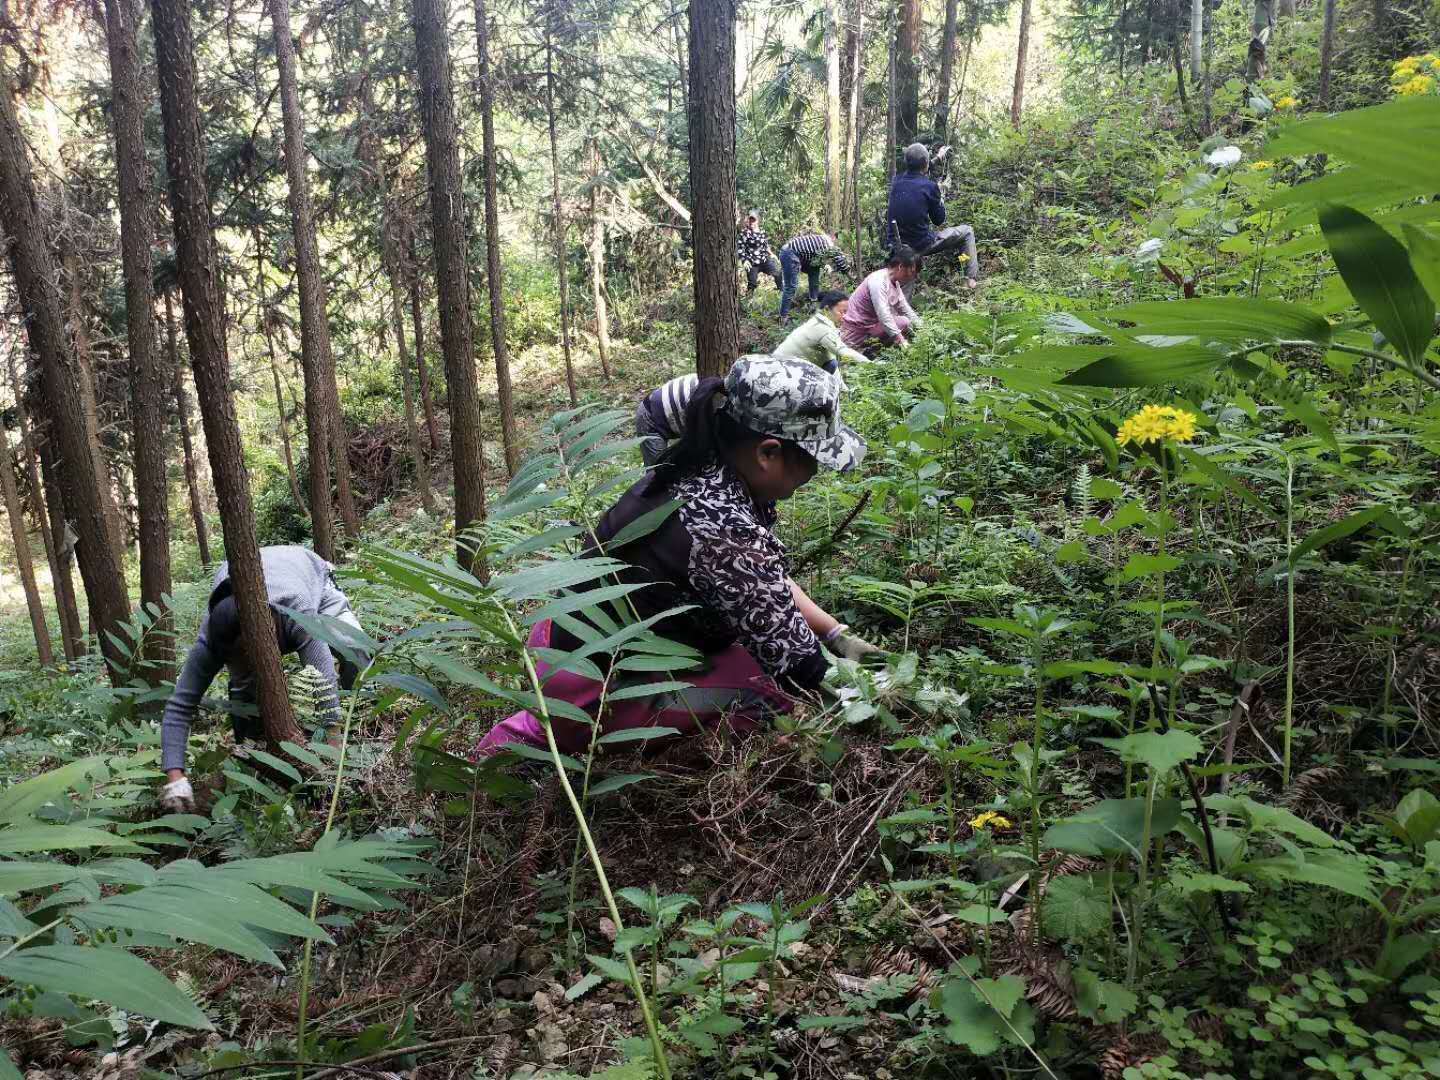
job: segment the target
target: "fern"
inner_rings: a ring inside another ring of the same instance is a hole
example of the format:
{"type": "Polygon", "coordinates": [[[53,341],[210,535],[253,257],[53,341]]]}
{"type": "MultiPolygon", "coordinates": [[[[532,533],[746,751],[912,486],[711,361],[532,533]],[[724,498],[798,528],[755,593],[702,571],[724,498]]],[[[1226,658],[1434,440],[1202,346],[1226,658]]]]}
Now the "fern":
{"type": "Polygon", "coordinates": [[[1074,508],[1082,520],[1092,515],[1094,505],[1094,501],[1091,490],[1092,477],[1088,464],[1082,463],[1078,468],[1071,490],[1074,508]]]}

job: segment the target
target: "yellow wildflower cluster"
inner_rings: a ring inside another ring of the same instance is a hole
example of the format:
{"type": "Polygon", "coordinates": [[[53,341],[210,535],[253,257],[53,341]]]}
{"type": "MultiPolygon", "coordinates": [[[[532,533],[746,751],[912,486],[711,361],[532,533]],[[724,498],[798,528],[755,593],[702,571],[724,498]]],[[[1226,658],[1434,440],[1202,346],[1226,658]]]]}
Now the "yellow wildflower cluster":
{"type": "Polygon", "coordinates": [[[1148,405],[1122,423],[1117,436],[1117,443],[1123,446],[1131,443],[1142,444],[1161,441],[1188,442],[1194,438],[1198,419],[1194,413],[1168,406],[1148,405]]]}
{"type": "Polygon", "coordinates": [[[1274,168],[1274,163],[1267,160],[1261,160],[1250,163],[1247,167],[1252,171],[1264,171],[1274,168]]]}
{"type": "Polygon", "coordinates": [[[1274,103],[1275,108],[1281,110],[1293,110],[1300,104],[1300,100],[1292,95],[1285,95],[1278,98],[1274,103]]]}
{"type": "Polygon", "coordinates": [[[969,821],[971,827],[977,829],[992,827],[996,829],[1007,829],[1012,827],[1012,823],[1002,815],[993,811],[986,811],[969,821]]]}
{"type": "Polygon", "coordinates": [[[1437,86],[1437,75],[1440,75],[1440,56],[1434,53],[1428,53],[1423,55],[1407,57],[1395,63],[1390,80],[1393,92],[1401,96],[1418,96],[1430,94],[1437,86]]]}

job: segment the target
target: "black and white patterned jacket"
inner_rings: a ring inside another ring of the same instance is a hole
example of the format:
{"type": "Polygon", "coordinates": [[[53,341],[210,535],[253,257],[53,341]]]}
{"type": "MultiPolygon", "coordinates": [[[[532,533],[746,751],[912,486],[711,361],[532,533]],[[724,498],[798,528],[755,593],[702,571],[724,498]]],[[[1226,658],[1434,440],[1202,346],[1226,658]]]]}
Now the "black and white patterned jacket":
{"type": "MultiPolygon", "coordinates": [[[[642,620],[677,606],[694,605],[690,610],[659,621],[653,629],[662,636],[713,655],[739,642],[783,689],[811,690],[819,686],[827,667],[819,642],[795,603],[789,584],[786,551],[772,530],[777,517],[774,503],[756,505],[742,479],[726,465],[716,465],[663,491],[647,494],[648,478],[640,481],[603,517],[595,533],[602,544],[630,522],[675,498],[682,503],[657,531],[610,554],[631,564],[621,578],[627,583],[649,582],[651,586],[628,594],[642,620]]],[[[574,649],[578,641],[563,631],[552,640],[556,648],[574,649]]]]}
{"type": "Polygon", "coordinates": [[[737,236],[737,256],[740,261],[749,265],[760,266],[764,265],[774,258],[767,235],[762,229],[747,230],[742,227],[737,236]]]}

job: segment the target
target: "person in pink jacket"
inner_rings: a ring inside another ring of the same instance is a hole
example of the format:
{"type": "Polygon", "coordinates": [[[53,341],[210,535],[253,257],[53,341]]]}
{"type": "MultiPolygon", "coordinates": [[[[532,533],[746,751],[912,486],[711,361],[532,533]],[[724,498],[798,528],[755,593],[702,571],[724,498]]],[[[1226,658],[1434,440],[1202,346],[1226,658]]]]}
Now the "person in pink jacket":
{"type": "Polygon", "coordinates": [[[840,328],[842,341],[850,348],[860,349],[880,343],[908,347],[909,340],[922,321],[910,305],[903,292],[903,287],[913,281],[919,273],[920,258],[910,246],[898,245],[891,251],[885,267],[868,275],[851,295],[848,308],[840,328]]]}

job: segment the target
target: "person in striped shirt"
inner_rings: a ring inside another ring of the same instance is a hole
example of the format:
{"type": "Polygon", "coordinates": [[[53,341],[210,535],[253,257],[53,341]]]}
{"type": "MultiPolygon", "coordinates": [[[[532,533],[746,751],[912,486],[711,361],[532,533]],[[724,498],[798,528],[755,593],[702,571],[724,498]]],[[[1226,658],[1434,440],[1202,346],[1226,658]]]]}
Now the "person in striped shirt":
{"type": "Polygon", "coordinates": [[[851,264],[834,239],[824,232],[806,231],[791,238],[781,249],[779,258],[782,274],[781,301],[779,316],[782,320],[788,317],[793,299],[798,288],[799,275],[802,270],[808,275],[808,297],[812,304],[818,302],[822,264],[829,262],[842,274],[851,271],[851,264]]]}
{"type": "Polygon", "coordinates": [[[634,431],[643,440],[640,447],[643,462],[647,469],[653,466],[666,449],[670,441],[680,438],[683,428],[685,411],[699,381],[698,375],[692,373],[671,380],[650,392],[641,400],[637,408],[634,431]]]}

